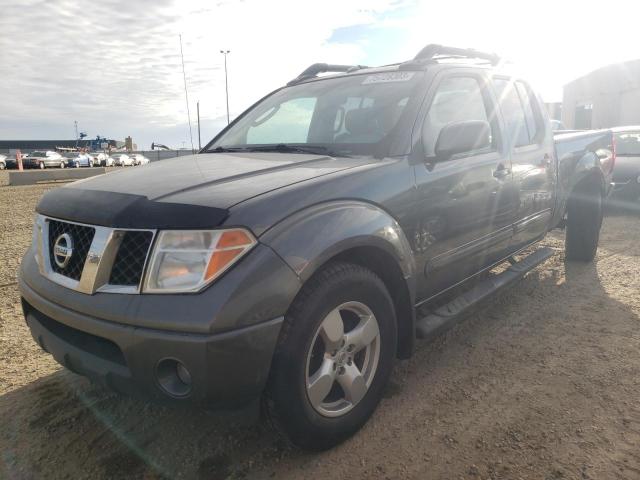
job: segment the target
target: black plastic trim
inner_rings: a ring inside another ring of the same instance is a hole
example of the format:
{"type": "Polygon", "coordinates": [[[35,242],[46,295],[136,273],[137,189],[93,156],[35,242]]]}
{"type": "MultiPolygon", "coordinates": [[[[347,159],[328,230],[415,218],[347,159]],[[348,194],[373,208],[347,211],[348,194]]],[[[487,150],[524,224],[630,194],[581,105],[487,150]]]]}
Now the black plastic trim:
{"type": "Polygon", "coordinates": [[[227,209],[195,205],[151,201],[146,197],[139,195],[67,187],[51,190],[45,194],[36,208],[38,213],[54,218],[115,228],[155,229],[172,228],[194,229],[199,228],[211,228],[220,225],[228,216],[227,209]]]}

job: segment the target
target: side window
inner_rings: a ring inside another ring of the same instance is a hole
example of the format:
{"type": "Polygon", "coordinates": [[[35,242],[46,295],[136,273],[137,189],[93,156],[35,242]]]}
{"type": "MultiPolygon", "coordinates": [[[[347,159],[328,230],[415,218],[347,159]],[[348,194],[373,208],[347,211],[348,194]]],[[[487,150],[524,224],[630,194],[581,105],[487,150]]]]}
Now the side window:
{"type": "Polygon", "coordinates": [[[541,123],[537,110],[534,112],[533,104],[534,98],[530,95],[529,90],[523,82],[516,82],[516,87],[524,107],[526,123],[531,143],[534,143],[538,138],[538,133],[543,129],[538,127],[540,127],[541,123]]]}
{"type": "MultiPolygon", "coordinates": [[[[456,122],[478,120],[490,123],[484,98],[482,93],[481,86],[477,79],[473,77],[466,77],[457,76],[447,78],[441,82],[437,89],[426,116],[423,128],[423,142],[426,156],[435,156],[435,145],[442,128],[449,123],[456,122]]],[[[495,139],[495,134],[491,137],[495,139]]]]}
{"type": "Polygon", "coordinates": [[[246,144],[295,143],[306,143],[317,99],[313,97],[297,98],[272,107],[255,120],[248,130],[246,144]]]}
{"type": "Polygon", "coordinates": [[[511,80],[499,78],[495,78],[493,81],[499,101],[500,108],[505,119],[508,137],[513,140],[513,143],[516,147],[530,144],[530,140],[525,113],[522,103],[514,84],[511,80]]]}

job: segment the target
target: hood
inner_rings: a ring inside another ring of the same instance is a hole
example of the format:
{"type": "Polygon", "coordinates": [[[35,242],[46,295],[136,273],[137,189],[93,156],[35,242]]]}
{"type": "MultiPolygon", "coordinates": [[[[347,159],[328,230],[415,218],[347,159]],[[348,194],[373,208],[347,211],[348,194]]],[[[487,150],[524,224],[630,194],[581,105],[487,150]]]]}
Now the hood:
{"type": "Polygon", "coordinates": [[[618,155],[614,166],[613,177],[614,182],[625,182],[629,180],[636,179],[640,174],[640,156],[625,156],[618,155]]]}
{"type": "Polygon", "coordinates": [[[374,159],[336,158],[318,155],[281,153],[217,153],[186,156],[151,163],[143,167],[133,167],[84,180],[48,192],[41,200],[36,210],[43,215],[84,223],[122,228],[205,228],[219,225],[227,216],[232,206],[259,195],[300,182],[371,163],[374,159]]]}

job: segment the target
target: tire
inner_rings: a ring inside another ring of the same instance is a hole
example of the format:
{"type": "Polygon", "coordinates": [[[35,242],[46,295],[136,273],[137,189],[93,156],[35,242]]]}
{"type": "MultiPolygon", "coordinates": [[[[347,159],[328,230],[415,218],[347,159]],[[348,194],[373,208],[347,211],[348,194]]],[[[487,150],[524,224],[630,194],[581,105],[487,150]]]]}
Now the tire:
{"type": "Polygon", "coordinates": [[[44,162],[39,162],[39,168],[41,169],[45,169],[45,165],[44,162]]]}
{"type": "Polygon", "coordinates": [[[0,162],[0,170],[5,170],[6,166],[7,165],[3,162],[0,162]]]}
{"type": "Polygon", "coordinates": [[[372,415],[380,400],[394,364],[397,339],[396,318],[392,300],[382,280],[366,268],[349,263],[331,263],[309,279],[289,308],[275,352],[268,384],[264,398],[265,411],[276,428],[286,435],[293,444],[305,450],[320,451],[337,445],[358,431],[372,415]],[[332,327],[341,323],[344,334],[332,327]],[[332,339],[327,339],[327,332],[331,332],[332,339]]]}
{"type": "Polygon", "coordinates": [[[598,248],[599,236],[603,218],[603,198],[600,190],[597,193],[587,192],[582,193],[578,190],[577,194],[570,199],[567,206],[567,216],[565,246],[565,258],[570,261],[587,262],[591,262],[595,257],[598,248]]]}
{"type": "Polygon", "coordinates": [[[65,162],[61,162],[60,164],[60,168],[63,169],[66,167],[65,162]]]}

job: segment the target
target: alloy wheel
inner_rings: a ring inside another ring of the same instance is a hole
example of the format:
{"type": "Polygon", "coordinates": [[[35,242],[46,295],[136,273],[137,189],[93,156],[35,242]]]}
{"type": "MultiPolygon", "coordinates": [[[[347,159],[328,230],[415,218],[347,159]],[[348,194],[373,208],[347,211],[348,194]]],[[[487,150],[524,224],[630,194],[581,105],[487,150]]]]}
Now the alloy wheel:
{"type": "Polygon", "coordinates": [[[342,304],[335,308],[324,318],[315,334],[308,353],[305,372],[307,396],[314,409],[323,416],[336,417],[344,415],[356,406],[365,396],[374,378],[378,365],[381,343],[378,321],[369,307],[362,303],[353,301],[342,304]]]}

